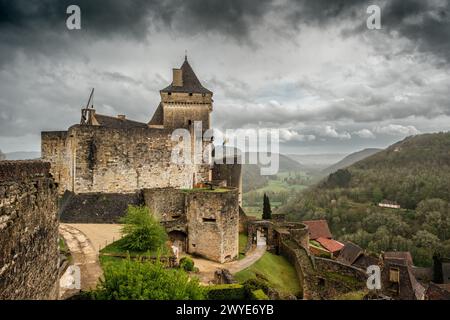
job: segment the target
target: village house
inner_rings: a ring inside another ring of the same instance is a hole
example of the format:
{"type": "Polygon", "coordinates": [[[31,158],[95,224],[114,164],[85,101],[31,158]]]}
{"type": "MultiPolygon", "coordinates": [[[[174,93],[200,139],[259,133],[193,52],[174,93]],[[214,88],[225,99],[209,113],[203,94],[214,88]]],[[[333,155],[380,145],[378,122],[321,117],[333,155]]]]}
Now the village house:
{"type": "Polygon", "coordinates": [[[310,242],[309,241],[310,252],[314,255],[322,256],[321,255],[332,257],[337,257],[344,246],[344,244],[338,241],[334,240],[326,220],[311,220],[309,221],[302,221],[302,223],[308,226],[310,242]]]}
{"type": "Polygon", "coordinates": [[[400,209],[401,207],[397,202],[388,200],[382,200],[378,205],[379,207],[386,208],[396,209],[400,209]]]}

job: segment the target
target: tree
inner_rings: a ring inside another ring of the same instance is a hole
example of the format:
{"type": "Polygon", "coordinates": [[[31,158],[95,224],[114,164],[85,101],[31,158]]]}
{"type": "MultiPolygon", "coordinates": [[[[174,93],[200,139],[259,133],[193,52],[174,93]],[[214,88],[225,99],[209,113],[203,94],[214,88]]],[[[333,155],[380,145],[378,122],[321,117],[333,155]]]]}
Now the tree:
{"type": "Polygon", "coordinates": [[[197,278],[189,278],[188,274],[183,270],[179,269],[166,269],[161,262],[151,262],[133,261],[128,259],[115,263],[111,263],[106,265],[104,269],[104,275],[96,289],[91,294],[92,298],[96,300],[199,300],[204,298],[204,289],[200,286],[197,278]]]}
{"type": "Polygon", "coordinates": [[[164,229],[160,224],[158,220],[153,216],[148,208],[143,206],[134,206],[130,205],[127,210],[127,214],[120,221],[125,224],[121,231],[125,236],[120,240],[121,246],[125,249],[142,252],[155,250],[160,248],[167,240],[167,235],[164,229]]]}
{"type": "Polygon", "coordinates": [[[349,186],[352,176],[348,169],[340,169],[334,173],[330,174],[326,182],[326,186],[329,188],[334,188],[338,187],[345,188],[349,186]]]}
{"type": "Polygon", "coordinates": [[[374,203],[377,204],[383,200],[383,194],[380,188],[379,187],[375,187],[372,192],[372,198],[374,203]]]}
{"type": "Polygon", "coordinates": [[[6,156],[0,149],[0,162],[2,160],[6,160],[6,156]]]}
{"type": "Polygon", "coordinates": [[[269,198],[264,192],[263,205],[263,211],[262,218],[265,219],[270,219],[272,218],[272,214],[270,202],[269,198]]]}

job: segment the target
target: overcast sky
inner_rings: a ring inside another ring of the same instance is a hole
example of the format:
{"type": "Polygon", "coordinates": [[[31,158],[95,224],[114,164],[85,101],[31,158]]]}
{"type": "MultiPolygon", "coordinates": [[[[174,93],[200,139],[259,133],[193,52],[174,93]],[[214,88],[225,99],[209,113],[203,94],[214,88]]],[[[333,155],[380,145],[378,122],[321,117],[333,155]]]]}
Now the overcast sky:
{"type": "Polygon", "coordinates": [[[369,147],[384,147],[409,135],[430,132],[450,130],[450,0],[393,0],[389,1],[323,0],[198,0],[132,1],[0,0],[0,149],[5,151],[40,151],[40,132],[44,130],[65,130],[80,120],[80,108],[85,104],[92,86],[96,90],[94,103],[97,112],[111,115],[126,114],[128,118],[148,122],[159,102],[159,91],[171,82],[171,69],[182,65],[185,49],[192,67],[206,88],[214,92],[213,125],[221,129],[265,127],[281,128],[282,152],[294,153],[350,152],[369,147]],[[366,28],[367,6],[374,3],[381,7],[382,30],[370,30],[366,28]],[[72,3],[81,7],[81,30],[66,29],[66,9],[72,3]]]}

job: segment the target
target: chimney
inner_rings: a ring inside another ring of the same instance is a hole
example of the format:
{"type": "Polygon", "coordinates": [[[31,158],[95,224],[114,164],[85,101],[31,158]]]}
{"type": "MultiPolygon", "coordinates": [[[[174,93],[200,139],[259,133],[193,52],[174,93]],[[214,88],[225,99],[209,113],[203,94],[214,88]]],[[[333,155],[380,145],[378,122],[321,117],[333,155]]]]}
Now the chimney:
{"type": "Polygon", "coordinates": [[[182,70],[180,69],[173,69],[173,83],[172,81],[173,86],[180,87],[184,86],[183,85],[182,70]]]}
{"type": "Polygon", "coordinates": [[[126,119],[126,115],[118,115],[117,118],[121,120],[125,120],[126,119]]]}

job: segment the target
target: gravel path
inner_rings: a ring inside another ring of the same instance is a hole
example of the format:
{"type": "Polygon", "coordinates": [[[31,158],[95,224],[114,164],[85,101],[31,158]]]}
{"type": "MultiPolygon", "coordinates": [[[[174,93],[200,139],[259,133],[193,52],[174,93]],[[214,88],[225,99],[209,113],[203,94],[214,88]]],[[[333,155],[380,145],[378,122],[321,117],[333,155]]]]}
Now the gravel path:
{"type": "Polygon", "coordinates": [[[121,231],[122,225],[118,224],[64,224],[80,231],[88,238],[97,253],[98,252],[108,244],[109,244],[121,238],[122,236],[121,231]]]}
{"type": "Polygon", "coordinates": [[[247,253],[247,254],[243,259],[230,262],[222,264],[205,259],[199,258],[195,258],[191,257],[194,261],[195,265],[199,270],[199,272],[195,274],[199,279],[201,283],[206,284],[210,284],[214,279],[214,272],[218,269],[224,268],[229,270],[233,274],[238,272],[247,268],[256,262],[263,256],[266,251],[266,246],[265,245],[261,246],[258,246],[247,253]]]}
{"type": "Polygon", "coordinates": [[[60,224],[59,231],[70,251],[73,259],[73,265],[80,267],[81,279],[81,290],[89,290],[95,288],[98,280],[102,275],[102,270],[99,263],[98,256],[98,252],[86,236],[79,230],[67,224],[60,224]]]}

